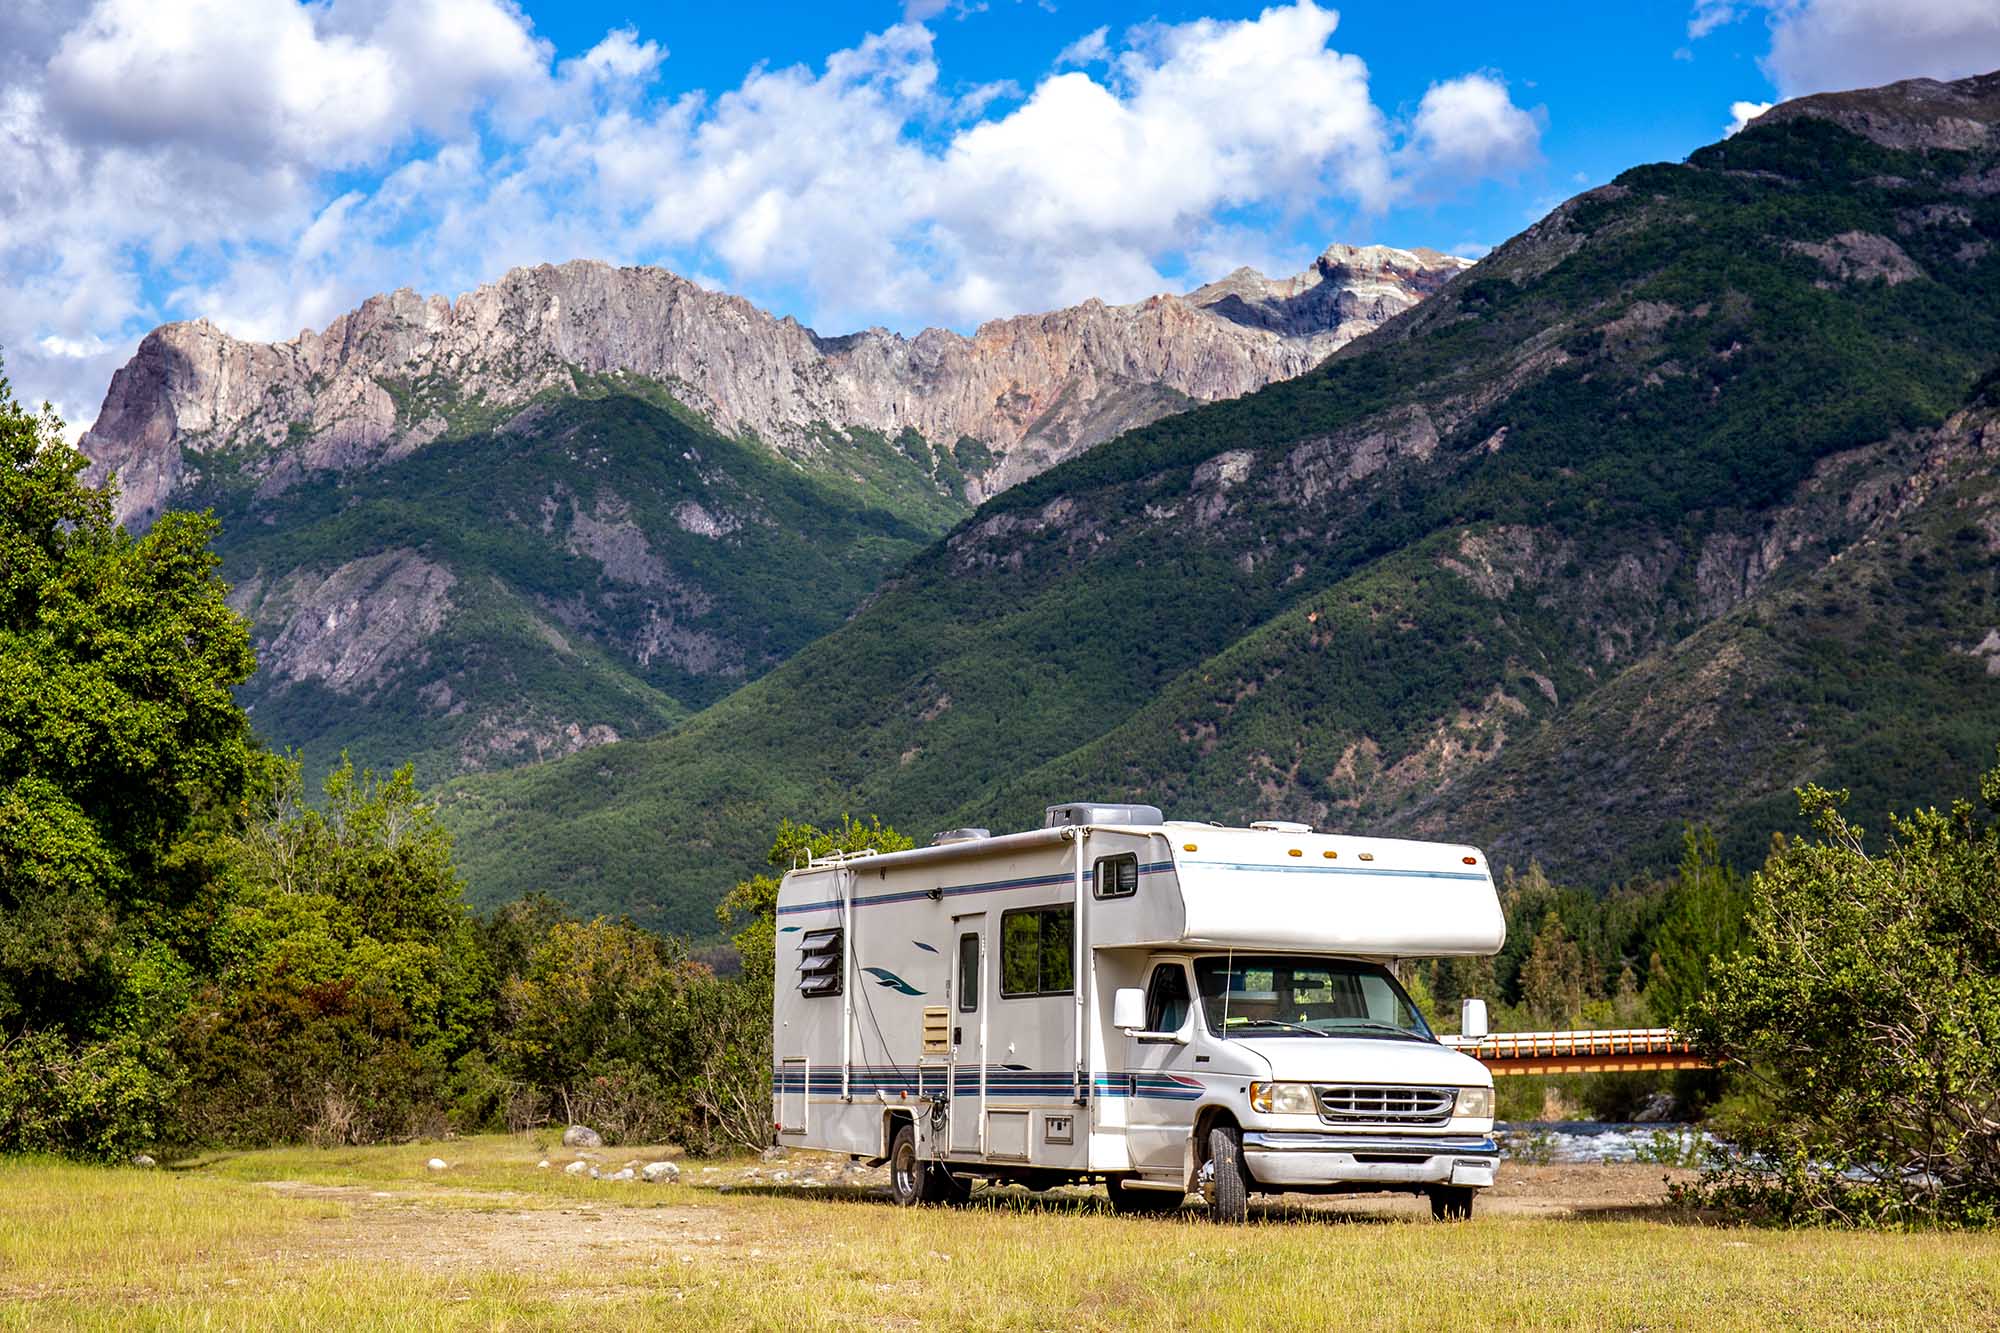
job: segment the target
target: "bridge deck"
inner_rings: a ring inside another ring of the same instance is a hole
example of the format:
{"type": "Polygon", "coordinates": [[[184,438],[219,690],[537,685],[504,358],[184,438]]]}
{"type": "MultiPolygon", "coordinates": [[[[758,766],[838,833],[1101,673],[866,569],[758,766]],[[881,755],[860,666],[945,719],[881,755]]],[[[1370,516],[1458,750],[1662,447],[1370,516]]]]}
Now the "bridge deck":
{"type": "Polygon", "coordinates": [[[1648,1028],[1497,1033],[1476,1039],[1445,1035],[1441,1041],[1485,1063],[1495,1076],[1508,1075],[1689,1069],[1709,1067],[1709,1062],[1693,1052],[1692,1044],[1680,1034],[1669,1028],[1648,1028]]]}

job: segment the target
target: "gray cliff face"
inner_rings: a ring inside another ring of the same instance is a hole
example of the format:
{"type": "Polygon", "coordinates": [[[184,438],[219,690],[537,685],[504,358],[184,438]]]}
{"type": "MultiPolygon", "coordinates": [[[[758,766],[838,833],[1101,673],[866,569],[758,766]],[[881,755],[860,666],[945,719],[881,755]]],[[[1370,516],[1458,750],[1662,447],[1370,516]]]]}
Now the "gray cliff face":
{"type": "Polygon", "coordinates": [[[979,501],[1116,434],[1191,404],[1239,395],[1301,372],[1440,287],[1469,263],[1432,252],[1332,246],[1307,273],[1274,282],[1246,269],[1185,296],[1158,296],[1126,307],[1098,303],[990,322],[968,337],[933,328],[909,339],[877,328],[834,339],[656,268],[616,268],[588,260],[516,270],[454,302],[403,291],[373,298],[325,329],[272,345],[242,342],[203,320],[161,326],[114,377],[97,422],[81,441],[96,476],[119,474],[121,521],[143,528],[192,480],[203,459],[222,455],[273,496],[317,472],[350,473],[396,460],[440,437],[469,414],[495,425],[542,393],[572,389],[575,374],[640,376],[660,383],[727,436],[749,437],[802,460],[825,448],[826,428],[866,428],[892,437],[910,429],[941,450],[971,437],[996,460],[968,482],[966,499],[979,501]]]}

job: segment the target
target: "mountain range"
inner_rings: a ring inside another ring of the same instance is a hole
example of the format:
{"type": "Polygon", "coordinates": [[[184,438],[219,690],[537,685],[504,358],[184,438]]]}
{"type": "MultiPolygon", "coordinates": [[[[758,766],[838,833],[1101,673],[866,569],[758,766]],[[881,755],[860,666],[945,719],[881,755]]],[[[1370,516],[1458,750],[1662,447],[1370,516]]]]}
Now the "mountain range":
{"type": "Polygon", "coordinates": [[[2000,75],[1801,98],[1681,162],[1639,166],[1570,200],[1424,300],[1300,375],[1134,428],[995,494],[901,564],[853,615],[772,670],[654,737],[452,785],[446,803],[472,883],[487,901],[547,888],[581,905],[702,931],[718,892],[756,862],[777,821],[874,812],[912,833],[965,824],[1025,828],[1053,800],[1141,798],[1192,818],[1289,817],[1324,826],[1476,840],[1498,860],[1598,886],[1671,863],[1687,823],[1714,826],[1733,860],[1754,865],[1774,831],[1796,826],[1791,788],[1811,780],[1852,789],[1855,816],[1877,830],[1886,811],[1969,791],[2000,732],[2000,75]]]}
{"type": "Polygon", "coordinates": [[[117,474],[119,518],[140,529],[168,505],[214,508],[224,523],[217,545],[236,608],[251,618],[261,668],[243,695],[261,734],[323,768],[345,749],[366,764],[415,761],[424,780],[555,756],[669,728],[838,626],[888,575],[989,497],[1133,426],[1300,373],[1448,282],[1469,262],[1426,251],[1332,246],[1302,275],[1272,281],[1246,268],[1191,293],[993,321],[967,337],[934,328],[909,339],[880,329],[832,338],[661,270],[578,262],[517,270],[454,301],[397,291],[282,344],[245,343],[203,320],[159,327],[113,379],[100,416],[81,442],[97,477],[117,474]]]}

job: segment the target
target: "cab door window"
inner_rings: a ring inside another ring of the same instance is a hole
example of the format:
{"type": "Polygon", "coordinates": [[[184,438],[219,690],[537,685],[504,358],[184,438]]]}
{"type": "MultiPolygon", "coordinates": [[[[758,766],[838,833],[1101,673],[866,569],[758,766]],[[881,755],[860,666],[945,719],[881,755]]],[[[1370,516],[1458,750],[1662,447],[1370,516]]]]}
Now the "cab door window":
{"type": "Polygon", "coordinates": [[[1147,990],[1147,1030],[1155,1032],[1177,1032],[1186,1024],[1191,1008],[1191,993],[1184,966],[1179,963],[1162,963],[1155,967],[1147,990]]]}

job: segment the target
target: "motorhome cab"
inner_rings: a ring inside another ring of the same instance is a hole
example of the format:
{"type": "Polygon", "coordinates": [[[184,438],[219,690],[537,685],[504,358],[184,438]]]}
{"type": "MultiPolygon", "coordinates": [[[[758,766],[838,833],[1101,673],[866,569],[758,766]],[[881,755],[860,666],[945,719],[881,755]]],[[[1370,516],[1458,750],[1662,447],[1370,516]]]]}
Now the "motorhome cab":
{"type": "Polygon", "coordinates": [[[963,1198],[978,1177],[1036,1186],[1099,1178],[1120,1211],[1168,1210],[1197,1192],[1218,1219],[1241,1218],[1254,1191],[1408,1191],[1428,1194],[1436,1217],[1469,1216],[1476,1191],[1494,1183],[1492,1076],[1479,1062],[1439,1044],[1391,971],[1396,958],[1494,954],[1504,942],[1503,918],[1484,855],[1469,847],[1315,833],[1302,824],[1267,822],[1244,828],[1166,821],[1150,806],[1051,806],[1044,829],[996,837],[974,828],[943,834],[927,849],[818,859],[785,875],[778,900],[773,1094],[776,1141],[890,1162],[896,1196],[906,1204],[963,1198]]]}

